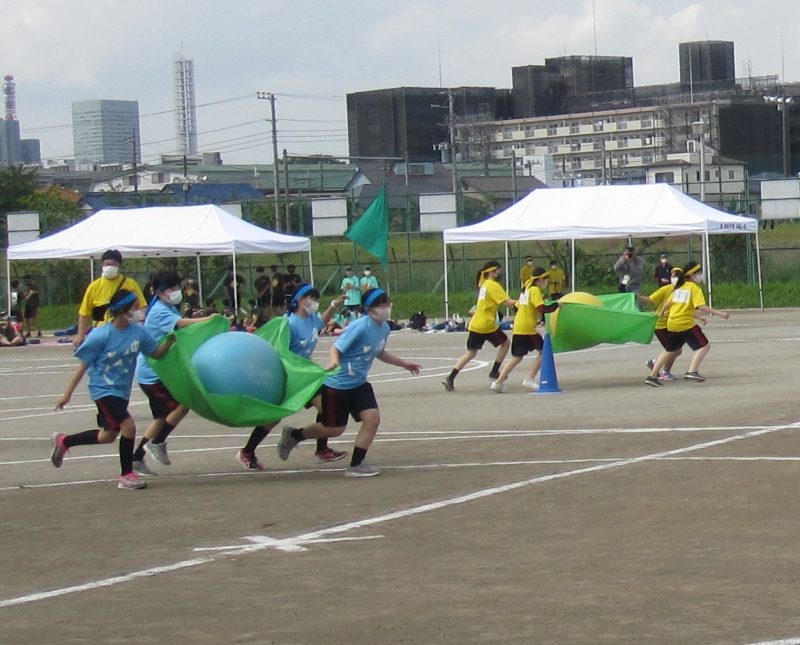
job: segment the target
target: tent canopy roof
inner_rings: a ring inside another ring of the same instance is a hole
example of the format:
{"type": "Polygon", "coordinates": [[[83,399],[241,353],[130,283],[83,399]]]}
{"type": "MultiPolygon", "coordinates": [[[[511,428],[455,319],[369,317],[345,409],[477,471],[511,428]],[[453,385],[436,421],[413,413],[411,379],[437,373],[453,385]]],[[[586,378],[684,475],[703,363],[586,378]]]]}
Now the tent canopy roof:
{"type": "Polygon", "coordinates": [[[476,224],[443,230],[444,244],[498,241],[552,240],[575,239],[672,236],[689,234],[752,233],[757,232],[757,221],[752,218],[728,214],[699,202],[667,184],[648,184],[627,186],[611,185],[590,187],[537,189],[505,210],[476,224]]]}
{"type": "Polygon", "coordinates": [[[116,248],[126,257],[217,255],[264,253],[284,253],[310,250],[310,238],[276,233],[244,221],[213,204],[194,206],[156,207],[129,209],[109,209],[100,211],[65,230],[31,242],[9,246],[8,260],[64,258],[98,258],[109,248],[116,248]]]}

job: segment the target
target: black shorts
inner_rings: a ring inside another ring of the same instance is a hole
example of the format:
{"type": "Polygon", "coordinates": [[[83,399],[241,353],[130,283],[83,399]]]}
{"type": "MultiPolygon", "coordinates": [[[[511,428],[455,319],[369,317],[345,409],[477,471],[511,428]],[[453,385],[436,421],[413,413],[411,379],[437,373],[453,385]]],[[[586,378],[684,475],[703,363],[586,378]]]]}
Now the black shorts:
{"type": "Polygon", "coordinates": [[[523,357],[534,350],[541,352],[543,347],[543,339],[541,335],[537,333],[532,335],[526,335],[516,334],[512,335],[511,348],[511,355],[515,357],[523,357]]]}
{"type": "Polygon", "coordinates": [[[110,432],[118,432],[122,423],[130,417],[128,410],[128,400],[112,396],[107,396],[94,401],[98,410],[97,419],[98,426],[110,432]]]}
{"type": "Polygon", "coordinates": [[[303,408],[308,409],[313,408],[314,406],[313,402],[316,397],[321,394],[323,386],[320,386],[320,387],[306,404],[303,408]]]}
{"type": "Polygon", "coordinates": [[[171,394],[165,386],[160,382],[153,384],[147,384],[139,383],[139,386],[146,395],[148,399],[151,412],[153,419],[159,419],[164,418],[171,412],[181,405],[171,394]]]}
{"type": "Polygon", "coordinates": [[[365,383],[355,388],[346,390],[340,390],[323,385],[321,389],[322,405],[322,412],[317,419],[326,427],[337,428],[347,426],[348,416],[352,416],[355,421],[361,421],[360,413],[365,410],[378,409],[378,405],[371,384],[365,383]]]}
{"type": "Polygon", "coordinates": [[[673,332],[669,331],[665,346],[665,349],[670,352],[674,352],[678,350],[686,343],[692,350],[697,350],[708,345],[708,340],[698,325],[696,325],[689,330],[678,332],[673,332]]]}
{"type": "Polygon", "coordinates": [[[670,332],[665,328],[660,328],[654,330],[655,335],[661,344],[664,349],[667,349],[667,344],[670,332]]]}
{"type": "Polygon", "coordinates": [[[466,346],[467,350],[479,350],[483,347],[484,342],[488,341],[496,348],[509,340],[504,332],[504,331],[498,328],[492,332],[486,333],[480,333],[469,331],[466,346]]]}
{"type": "Polygon", "coordinates": [[[286,303],[285,297],[282,293],[278,295],[273,295],[270,301],[271,307],[284,307],[286,303]]]}
{"type": "Polygon", "coordinates": [[[39,308],[38,304],[33,304],[29,305],[26,305],[24,311],[24,319],[32,319],[38,317],[38,308],[39,308]]]}

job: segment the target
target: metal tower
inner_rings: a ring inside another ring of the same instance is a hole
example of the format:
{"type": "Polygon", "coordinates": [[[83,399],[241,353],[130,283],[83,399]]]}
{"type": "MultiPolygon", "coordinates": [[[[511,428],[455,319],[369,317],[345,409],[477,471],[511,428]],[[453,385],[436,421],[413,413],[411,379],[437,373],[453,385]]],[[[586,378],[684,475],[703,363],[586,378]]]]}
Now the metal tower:
{"type": "Polygon", "coordinates": [[[174,63],[174,82],[176,117],[176,137],[178,141],[178,154],[193,155],[197,153],[197,123],[193,66],[193,60],[185,58],[181,52],[175,54],[174,63]]]}
{"type": "Polygon", "coordinates": [[[16,105],[15,84],[13,75],[5,75],[2,87],[4,98],[5,113],[4,120],[9,121],[16,121],[16,105]]]}

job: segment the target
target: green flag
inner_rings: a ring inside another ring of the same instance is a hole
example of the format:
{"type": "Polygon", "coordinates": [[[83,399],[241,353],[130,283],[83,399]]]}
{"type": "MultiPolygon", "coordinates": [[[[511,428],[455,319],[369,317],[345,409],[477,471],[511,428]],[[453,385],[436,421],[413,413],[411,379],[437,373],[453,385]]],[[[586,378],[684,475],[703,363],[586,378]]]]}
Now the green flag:
{"type": "Polygon", "coordinates": [[[382,266],[385,270],[388,265],[388,249],[389,215],[386,186],[381,191],[358,220],[351,225],[345,233],[347,237],[379,259],[382,266]]]}
{"type": "Polygon", "coordinates": [[[192,355],[207,339],[230,330],[230,323],[221,316],[216,316],[209,321],[184,327],[175,331],[176,343],[160,360],[148,359],[158,376],[176,400],[207,419],[230,426],[239,427],[259,425],[285,418],[302,409],[313,397],[329,373],[315,363],[292,353],[289,347],[290,337],[287,318],[283,317],[274,318],[255,332],[277,351],[286,375],[284,399],[278,404],[271,404],[249,396],[236,394],[220,395],[208,392],[199,378],[192,362],[192,355]]]}

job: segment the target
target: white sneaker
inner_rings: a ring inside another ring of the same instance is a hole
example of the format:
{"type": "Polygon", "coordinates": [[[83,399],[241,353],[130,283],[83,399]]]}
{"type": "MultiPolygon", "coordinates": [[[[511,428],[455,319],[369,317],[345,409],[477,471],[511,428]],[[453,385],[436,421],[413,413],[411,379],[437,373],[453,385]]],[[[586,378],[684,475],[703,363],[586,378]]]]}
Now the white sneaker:
{"type": "Polygon", "coordinates": [[[522,386],[528,389],[535,391],[539,389],[539,385],[532,379],[524,379],[522,382],[522,386]]]}
{"type": "Polygon", "coordinates": [[[507,391],[505,382],[499,384],[497,381],[493,381],[490,386],[491,390],[496,393],[504,393],[507,391]]]}
{"type": "Polygon", "coordinates": [[[143,489],[147,487],[146,483],[137,477],[136,473],[132,472],[118,477],[118,488],[125,490],[134,490],[143,489]]]}
{"type": "Polygon", "coordinates": [[[164,465],[171,465],[171,461],[167,452],[167,443],[166,441],[162,443],[157,443],[149,442],[145,445],[145,449],[148,454],[152,456],[155,460],[164,465]]]}
{"type": "Polygon", "coordinates": [[[133,461],[132,463],[133,471],[139,475],[143,477],[153,477],[158,476],[156,472],[151,470],[144,461],[133,461]]]}
{"type": "Polygon", "coordinates": [[[382,472],[377,468],[373,467],[364,462],[363,462],[357,466],[347,466],[344,473],[346,477],[370,477],[379,475],[382,472]]]}

